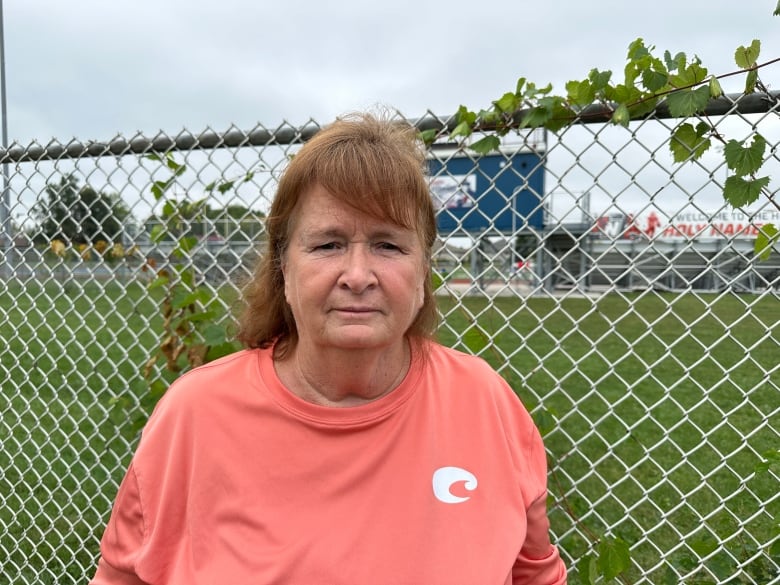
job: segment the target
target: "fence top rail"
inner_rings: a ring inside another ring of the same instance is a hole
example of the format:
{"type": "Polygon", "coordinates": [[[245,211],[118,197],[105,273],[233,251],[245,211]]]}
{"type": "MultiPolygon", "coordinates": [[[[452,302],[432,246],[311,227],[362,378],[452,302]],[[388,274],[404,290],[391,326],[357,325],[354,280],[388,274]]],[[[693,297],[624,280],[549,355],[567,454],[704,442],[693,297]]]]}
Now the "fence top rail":
{"type": "MultiPolygon", "coordinates": [[[[184,131],[172,136],[161,132],[151,137],[140,134],[128,139],[119,135],[108,141],[91,141],[83,142],[75,139],[63,144],[55,139],[44,145],[34,142],[26,146],[14,141],[8,148],[0,148],[0,164],[43,161],[89,157],[118,156],[134,154],[162,154],[175,151],[208,150],[252,146],[283,146],[303,143],[319,131],[320,125],[311,120],[298,128],[286,122],[274,129],[258,126],[251,130],[245,131],[234,127],[224,132],[209,130],[196,134],[184,131]]],[[[704,113],[710,116],[763,113],[768,112],[780,102],[780,90],[767,93],[729,94],[710,101],[704,113]]],[[[424,117],[409,121],[420,130],[453,130],[457,124],[457,116],[437,116],[429,112],[424,117]]],[[[576,122],[583,124],[607,122],[612,116],[612,110],[606,105],[594,105],[583,109],[576,122]]],[[[647,118],[673,118],[663,101],[647,118]]],[[[527,110],[520,110],[515,117],[519,122],[527,110]]]]}

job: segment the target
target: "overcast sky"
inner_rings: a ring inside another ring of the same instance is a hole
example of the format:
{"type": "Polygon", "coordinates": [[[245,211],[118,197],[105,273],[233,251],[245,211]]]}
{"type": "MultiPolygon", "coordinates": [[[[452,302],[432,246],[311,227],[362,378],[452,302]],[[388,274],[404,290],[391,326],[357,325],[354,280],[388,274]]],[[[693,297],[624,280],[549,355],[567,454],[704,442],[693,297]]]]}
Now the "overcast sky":
{"type": "MultiPolygon", "coordinates": [[[[592,67],[621,72],[629,43],[639,36],[662,51],[696,53],[714,74],[733,71],[733,49],[758,37],[763,42],[760,62],[780,56],[780,18],[771,16],[777,0],[660,0],[640,3],[623,0],[571,0],[468,2],[461,0],[395,0],[383,3],[352,0],[217,0],[3,0],[9,141],[104,140],[123,134],[227,129],[232,124],[248,130],[258,123],[273,127],[286,120],[299,125],[311,118],[324,123],[341,113],[381,103],[395,107],[412,119],[430,110],[440,115],[452,114],[461,103],[478,110],[512,88],[520,75],[540,84],[551,82],[562,93],[565,80],[584,77],[592,67]]],[[[762,73],[768,84],[780,74],[780,65],[762,73]]]]}

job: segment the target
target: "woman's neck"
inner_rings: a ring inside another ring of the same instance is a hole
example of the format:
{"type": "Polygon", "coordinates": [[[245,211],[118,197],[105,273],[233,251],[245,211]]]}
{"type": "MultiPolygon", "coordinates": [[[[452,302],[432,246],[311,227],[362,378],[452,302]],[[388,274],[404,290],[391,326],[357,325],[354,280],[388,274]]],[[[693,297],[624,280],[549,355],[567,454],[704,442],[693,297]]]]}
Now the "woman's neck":
{"type": "Polygon", "coordinates": [[[288,357],[275,363],[277,374],[284,385],[299,398],[315,404],[336,407],[348,407],[368,403],[389,393],[401,383],[410,367],[410,351],[408,342],[404,339],[398,346],[380,350],[323,350],[319,348],[310,348],[300,343],[288,357]]]}

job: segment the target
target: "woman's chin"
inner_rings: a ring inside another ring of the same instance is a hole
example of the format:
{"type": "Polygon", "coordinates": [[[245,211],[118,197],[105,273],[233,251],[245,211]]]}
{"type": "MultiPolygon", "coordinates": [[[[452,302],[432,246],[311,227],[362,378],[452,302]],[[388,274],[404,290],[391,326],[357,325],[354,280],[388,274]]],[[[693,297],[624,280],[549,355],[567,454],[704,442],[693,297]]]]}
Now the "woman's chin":
{"type": "MultiPolygon", "coordinates": [[[[340,327],[339,331],[335,332],[327,337],[324,344],[335,349],[347,349],[351,350],[370,349],[378,349],[388,347],[393,345],[394,341],[386,335],[381,334],[370,328],[359,326],[340,327]]],[[[400,337],[396,340],[398,344],[403,344],[403,337],[400,337]]]]}

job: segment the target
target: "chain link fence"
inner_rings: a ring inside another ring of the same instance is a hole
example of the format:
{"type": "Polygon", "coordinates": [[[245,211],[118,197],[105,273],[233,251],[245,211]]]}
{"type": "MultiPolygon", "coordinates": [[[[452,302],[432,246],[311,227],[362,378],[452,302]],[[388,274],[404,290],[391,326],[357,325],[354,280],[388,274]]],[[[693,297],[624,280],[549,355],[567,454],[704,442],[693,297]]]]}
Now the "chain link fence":
{"type": "MultiPolygon", "coordinates": [[[[444,343],[484,356],[509,380],[540,424],[550,456],[551,523],[575,584],[587,558],[605,547],[628,545],[631,565],[617,580],[626,583],[780,583],[780,495],[777,464],[780,429],[780,248],[765,262],[751,252],[758,225],[780,222],[780,209],[766,198],[743,211],[724,207],[721,192],[727,171],[717,151],[685,166],[673,163],[668,146],[670,131],[680,122],[658,114],[626,129],[602,124],[577,125],[551,135],[538,131],[513,134],[495,155],[481,156],[440,139],[431,149],[432,193],[439,211],[440,239],[434,259],[444,343]]],[[[92,574],[112,501],[148,413],[170,375],[148,360],[164,348],[165,295],[152,285],[160,270],[192,269],[203,302],[218,308],[214,322],[229,323],[241,281],[248,276],[277,180],[288,159],[320,126],[313,120],[306,124],[148,136],[118,136],[106,142],[14,145],[0,154],[4,175],[0,272],[0,380],[0,583],[83,583],[92,574]]],[[[780,132],[777,101],[752,98],[749,104],[720,100],[720,110],[707,115],[721,133],[738,140],[757,129],[772,145],[766,172],[777,179],[780,132]]],[[[416,121],[420,129],[452,127],[454,120],[429,113],[416,121]]]]}

